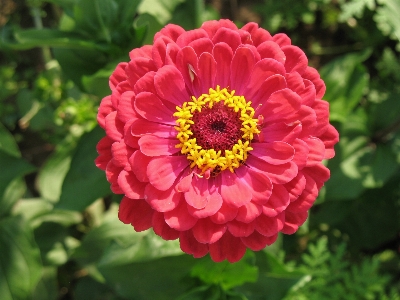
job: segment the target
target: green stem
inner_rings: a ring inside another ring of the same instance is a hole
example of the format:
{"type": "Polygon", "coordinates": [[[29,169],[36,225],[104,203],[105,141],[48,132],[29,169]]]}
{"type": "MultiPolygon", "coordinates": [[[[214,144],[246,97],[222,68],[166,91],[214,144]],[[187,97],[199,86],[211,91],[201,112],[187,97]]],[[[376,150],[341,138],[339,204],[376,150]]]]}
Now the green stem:
{"type": "MultiPolygon", "coordinates": [[[[39,7],[40,6],[31,6],[30,11],[31,9],[31,14],[33,18],[34,24],[36,29],[43,29],[43,25],[41,17],[41,11],[39,7]]],[[[42,47],[42,52],[43,60],[46,66],[52,59],[52,57],[51,52],[49,47],[42,47]]]]}
{"type": "Polygon", "coordinates": [[[199,28],[202,24],[204,20],[203,19],[204,12],[205,8],[204,4],[204,0],[194,0],[194,4],[195,20],[195,24],[196,28],[199,28]]]}

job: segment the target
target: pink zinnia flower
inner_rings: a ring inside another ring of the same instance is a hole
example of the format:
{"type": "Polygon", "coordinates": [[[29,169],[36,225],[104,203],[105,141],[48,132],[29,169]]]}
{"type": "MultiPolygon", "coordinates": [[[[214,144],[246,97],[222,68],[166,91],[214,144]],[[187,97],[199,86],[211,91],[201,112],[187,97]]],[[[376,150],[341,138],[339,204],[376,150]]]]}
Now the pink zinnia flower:
{"type": "Polygon", "coordinates": [[[99,108],[98,121],[107,134],[98,144],[96,166],[105,171],[113,193],[124,194],[118,215],[122,222],[132,225],[137,232],[152,228],[156,234],[167,240],[179,239],[182,251],[199,258],[209,253],[214,261],[226,260],[233,262],[240,260],[247,248],[257,251],[275,242],[279,233],[292,234],[304,223],[321,187],[331,174],[321,161],[335,156],[333,146],[338,140],[338,133],[329,122],[329,104],[321,99],[325,91],[325,86],[317,71],[308,65],[307,57],[301,49],[292,45],[289,37],[284,34],[272,35],[252,22],[239,29],[230,20],[206,21],[200,29],[187,31],[176,25],[168,25],[155,35],[154,43],[131,51],[129,62],[120,63],[110,77],[111,95],[104,98],[99,108]]]}

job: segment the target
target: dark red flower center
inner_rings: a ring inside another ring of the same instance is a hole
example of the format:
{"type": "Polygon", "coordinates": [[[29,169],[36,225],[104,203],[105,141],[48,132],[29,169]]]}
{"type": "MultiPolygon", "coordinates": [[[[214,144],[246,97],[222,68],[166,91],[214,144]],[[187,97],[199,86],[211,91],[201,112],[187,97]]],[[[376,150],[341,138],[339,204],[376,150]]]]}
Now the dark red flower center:
{"type": "Polygon", "coordinates": [[[198,145],[199,145],[204,149],[213,149],[216,151],[230,150],[238,141],[242,137],[243,133],[241,130],[242,122],[240,119],[240,114],[235,112],[232,108],[227,107],[223,102],[220,102],[215,104],[212,108],[205,107],[199,112],[195,112],[192,119],[194,123],[191,127],[191,129],[198,145]]]}

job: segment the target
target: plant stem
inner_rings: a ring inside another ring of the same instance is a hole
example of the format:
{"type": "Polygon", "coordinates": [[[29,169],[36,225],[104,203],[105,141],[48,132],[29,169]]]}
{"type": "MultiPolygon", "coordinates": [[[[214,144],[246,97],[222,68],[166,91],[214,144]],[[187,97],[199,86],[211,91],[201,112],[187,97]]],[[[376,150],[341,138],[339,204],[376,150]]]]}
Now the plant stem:
{"type": "MultiPolygon", "coordinates": [[[[36,6],[31,6],[30,11],[31,9],[31,13],[34,23],[36,29],[43,29],[43,25],[41,17],[41,12],[40,7],[35,5],[36,6]]],[[[52,57],[51,52],[49,47],[42,47],[42,55],[45,65],[47,69],[47,65],[52,59],[52,57]]]]}

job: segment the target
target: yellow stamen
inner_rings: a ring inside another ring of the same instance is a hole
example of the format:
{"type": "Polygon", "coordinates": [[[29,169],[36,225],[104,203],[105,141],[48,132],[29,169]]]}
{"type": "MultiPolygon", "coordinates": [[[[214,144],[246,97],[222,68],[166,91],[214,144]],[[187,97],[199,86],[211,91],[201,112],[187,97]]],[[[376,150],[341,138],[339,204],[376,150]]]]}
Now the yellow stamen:
{"type": "Polygon", "coordinates": [[[225,88],[221,89],[218,85],[215,90],[210,87],[209,94],[203,94],[198,98],[192,96],[192,101],[183,103],[181,107],[177,106],[174,115],[177,119],[175,128],[178,132],[177,137],[180,143],[175,146],[181,149],[181,153],[186,155],[191,162],[190,167],[192,168],[196,167],[200,170],[200,174],[205,174],[208,179],[210,173],[215,174],[228,169],[232,172],[242,164],[248,157],[247,153],[253,149],[250,145],[251,140],[253,139],[255,134],[259,134],[261,130],[256,126],[261,122],[257,119],[253,119],[255,113],[251,105],[251,101],[247,101],[243,96],[235,96],[235,90],[229,91],[225,88]],[[221,102],[226,106],[232,109],[234,112],[239,114],[239,120],[243,123],[240,130],[243,132],[242,139],[239,139],[232,149],[227,149],[223,152],[212,149],[204,149],[196,143],[196,139],[193,134],[190,128],[194,123],[192,119],[194,113],[201,112],[203,107],[207,107],[211,109],[215,104],[221,102]]]}

